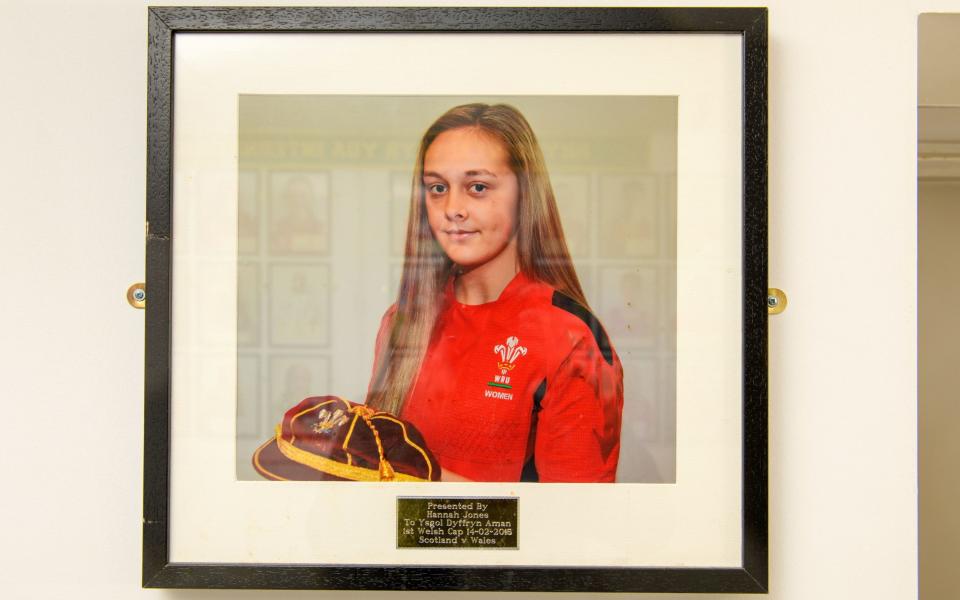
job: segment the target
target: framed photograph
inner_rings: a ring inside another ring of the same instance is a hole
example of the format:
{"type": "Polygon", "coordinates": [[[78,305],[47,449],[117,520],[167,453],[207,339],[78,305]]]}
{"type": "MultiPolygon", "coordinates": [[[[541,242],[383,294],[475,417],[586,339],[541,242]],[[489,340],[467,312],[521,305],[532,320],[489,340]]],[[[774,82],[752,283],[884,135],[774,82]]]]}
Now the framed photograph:
{"type": "Polygon", "coordinates": [[[143,585],[149,587],[763,593],[767,588],[766,145],[766,10],[762,8],[162,8],[149,8],[148,192],[143,585]]]}
{"type": "Polygon", "coordinates": [[[330,285],[327,265],[311,263],[295,263],[293,264],[271,264],[268,287],[270,298],[270,344],[277,346],[300,346],[323,347],[329,344],[329,325],[330,285]]]}
{"type": "Polygon", "coordinates": [[[237,377],[237,407],[236,430],[238,438],[255,438],[260,432],[260,422],[261,404],[257,401],[260,394],[260,376],[259,357],[254,355],[240,354],[237,359],[236,369],[237,377]]]}
{"type": "MultiPolygon", "coordinates": [[[[270,173],[269,222],[270,253],[274,256],[305,255],[325,255],[329,253],[329,178],[327,173],[302,170],[270,173]]],[[[290,161],[295,164],[302,161],[290,161]]]]}
{"type": "Polygon", "coordinates": [[[242,254],[255,254],[258,250],[260,234],[258,226],[260,222],[259,213],[259,182],[257,172],[241,171],[238,176],[238,252],[242,254]]]}
{"type": "Polygon", "coordinates": [[[236,279],[237,295],[237,321],[236,342],[238,346],[255,346],[259,343],[261,318],[260,313],[261,298],[260,269],[257,263],[245,261],[238,261],[236,279]]]}

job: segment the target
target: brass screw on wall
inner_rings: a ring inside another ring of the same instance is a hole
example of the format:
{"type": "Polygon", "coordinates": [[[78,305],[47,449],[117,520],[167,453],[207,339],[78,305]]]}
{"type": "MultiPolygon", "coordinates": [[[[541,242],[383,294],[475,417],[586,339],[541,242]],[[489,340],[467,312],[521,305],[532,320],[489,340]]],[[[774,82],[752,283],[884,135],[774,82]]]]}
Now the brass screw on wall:
{"type": "Polygon", "coordinates": [[[781,314],[786,308],[788,303],[786,295],[783,291],[777,288],[769,288],[768,291],[767,300],[768,314],[781,314]]]}
{"type": "Polygon", "coordinates": [[[144,309],[146,304],[146,294],[145,283],[139,282],[130,286],[127,291],[127,302],[133,307],[139,309],[144,309]]]}

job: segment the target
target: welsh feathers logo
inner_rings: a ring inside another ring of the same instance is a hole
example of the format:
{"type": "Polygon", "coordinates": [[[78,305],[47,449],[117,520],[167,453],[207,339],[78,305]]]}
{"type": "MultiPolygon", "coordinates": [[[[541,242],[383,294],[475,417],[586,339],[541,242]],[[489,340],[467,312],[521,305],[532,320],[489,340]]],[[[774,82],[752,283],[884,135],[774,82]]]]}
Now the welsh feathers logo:
{"type": "Polygon", "coordinates": [[[506,343],[494,346],[494,353],[499,355],[500,359],[497,366],[500,371],[488,385],[500,388],[511,389],[509,372],[515,368],[517,360],[528,353],[528,348],[519,345],[519,340],[515,335],[507,338],[506,343]]]}
{"type": "Polygon", "coordinates": [[[349,419],[343,410],[339,408],[332,412],[326,408],[322,408],[317,415],[317,421],[313,426],[313,431],[322,435],[328,435],[332,433],[334,429],[346,423],[349,419]]]}

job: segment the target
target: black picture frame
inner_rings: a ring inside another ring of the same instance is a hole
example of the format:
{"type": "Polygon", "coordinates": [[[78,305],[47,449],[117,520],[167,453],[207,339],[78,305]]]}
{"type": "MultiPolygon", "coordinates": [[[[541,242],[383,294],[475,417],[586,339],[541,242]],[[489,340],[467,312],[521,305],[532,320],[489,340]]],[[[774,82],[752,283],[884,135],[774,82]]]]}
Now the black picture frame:
{"type": "Polygon", "coordinates": [[[216,588],[547,591],[766,593],[768,586],[767,337],[767,14],[766,8],[314,8],[310,7],[240,8],[156,7],[149,9],[149,42],[146,278],[150,294],[146,317],[144,473],[142,586],[154,588],[216,588]],[[742,365],[742,562],[740,568],[696,568],[417,566],[214,564],[174,563],[170,561],[171,345],[171,311],[173,138],[174,56],[178,33],[212,33],[235,32],[442,32],[529,33],[723,33],[743,36],[742,182],[742,365]]]}

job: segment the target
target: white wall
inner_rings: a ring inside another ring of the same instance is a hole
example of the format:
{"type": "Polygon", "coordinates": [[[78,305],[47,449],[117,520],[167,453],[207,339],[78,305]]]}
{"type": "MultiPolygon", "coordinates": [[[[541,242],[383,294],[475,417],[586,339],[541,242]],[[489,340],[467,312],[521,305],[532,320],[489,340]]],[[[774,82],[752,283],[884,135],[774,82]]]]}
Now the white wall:
{"type": "MultiPolygon", "coordinates": [[[[916,458],[916,18],[924,10],[960,10],[958,1],[907,0],[882,3],[770,0],[770,282],[790,295],[790,308],[770,322],[770,520],[771,597],[778,599],[915,598],[917,585],[916,458]]],[[[129,1],[34,2],[8,0],[0,7],[0,156],[4,208],[0,222],[4,326],[0,352],[0,396],[3,402],[0,515],[0,595],[12,598],[236,598],[249,593],[139,590],[143,315],[125,304],[126,285],[143,278],[146,5],[129,1]]],[[[362,594],[329,592],[308,597],[358,597],[362,594]]],[[[284,598],[308,594],[271,593],[262,596],[284,598]]]]}

